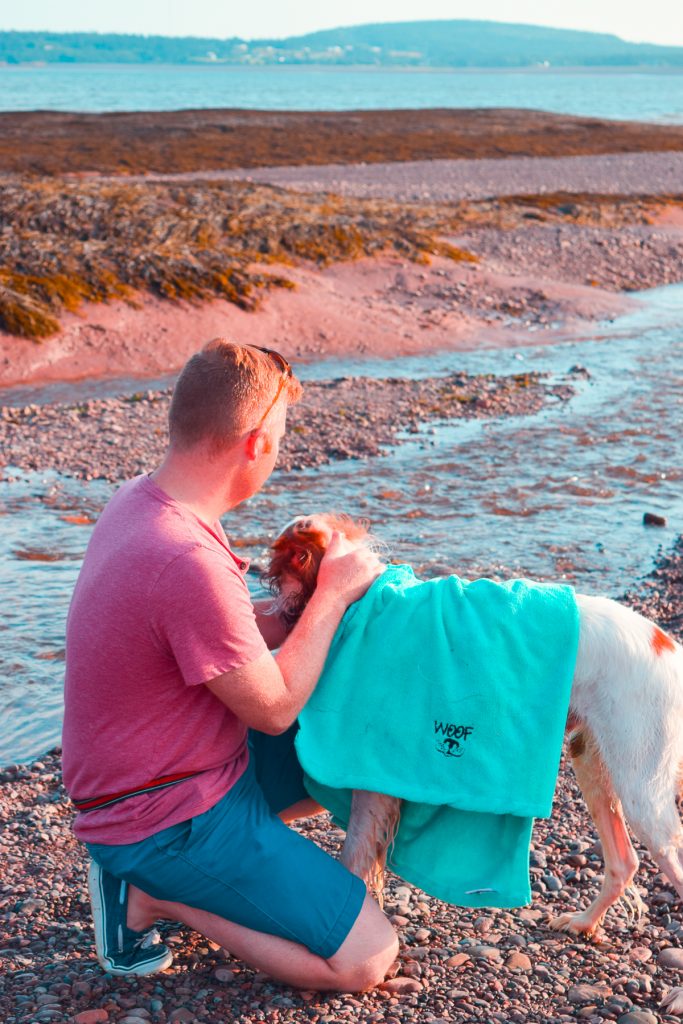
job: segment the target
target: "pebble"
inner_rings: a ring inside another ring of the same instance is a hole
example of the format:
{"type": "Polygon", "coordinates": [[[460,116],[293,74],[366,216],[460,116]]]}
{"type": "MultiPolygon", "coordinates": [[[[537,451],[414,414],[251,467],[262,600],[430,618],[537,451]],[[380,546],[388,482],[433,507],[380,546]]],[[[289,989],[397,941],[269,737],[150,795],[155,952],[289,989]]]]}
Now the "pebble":
{"type": "Polygon", "coordinates": [[[657,958],[657,963],[661,966],[669,968],[674,968],[679,970],[683,970],[683,948],[677,947],[667,947],[662,949],[657,958]]]}
{"type": "Polygon", "coordinates": [[[654,1014],[645,1010],[634,1010],[618,1017],[618,1024],[658,1024],[658,1017],[654,1014]]]}
{"type": "Polygon", "coordinates": [[[74,1020],[75,1024],[103,1024],[109,1020],[109,1016],[106,1010],[97,1008],[83,1011],[75,1015],[74,1020]]]}
{"type": "Polygon", "coordinates": [[[571,987],[567,994],[568,1002],[572,1004],[590,1003],[598,1000],[602,1001],[605,996],[605,989],[601,987],[587,984],[580,984],[571,987]]]}
{"type": "Polygon", "coordinates": [[[634,946],[628,953],[629,958],[636,961],[645,962],[649,961],[652,957],[652,952],[648,947],[642,946],[634,946]]]}
{"type": "Polygon", "coordinates": [[[497,947],[484,945],[476,945],[469,948],[469,952],[470,956],[487,960],[499,960],[501,957],[501,952],[497,947]]]}
{"type": "Polygon", "coordinates": [[[171,1024],[189,1024],[195,1020],[196,1014],[186,1007],[180,1007],[171,1011],[168,1019],[171,1024]]]}
{"type": "Polygon", "coordinates": [[[458,967],[467,962],[471,962],[471,956],[467,953],[462,952],[453,955],[446,960],[446,966],[451,967],[458,967]]]}
{"type": "Polygon", "coordinates": [[[532,961],[527,955],[516,950],[515,952],[511,953],[505,962],[505,966],[511,970],[520,970],[526,972],[532,971],[532,961]]]}
{"type": "Polygon", "coordinates": [[[402,995],[416,993],[423,991],[423,985],[416,979],[404,977],[397,977],[384,982],[379,986],[382,990],[395,995],[402,995]]]}
{"type": "Polygon", "coordinates": [[[232,970],[225,968],[218,968],[212,973],[215,979],[224,984],[231,984],[236,980],[236,976],[232,970]]]}

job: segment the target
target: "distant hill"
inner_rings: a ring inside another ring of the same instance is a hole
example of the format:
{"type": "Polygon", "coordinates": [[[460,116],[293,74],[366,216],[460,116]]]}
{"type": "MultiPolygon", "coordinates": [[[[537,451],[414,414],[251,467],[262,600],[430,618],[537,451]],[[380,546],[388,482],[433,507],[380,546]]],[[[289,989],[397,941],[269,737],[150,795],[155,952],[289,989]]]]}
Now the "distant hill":
{"type": "Polygon", "coordinates": [[[244,40],[236,37],[225,39],[182,38],[84,33],[0,32],[0,62],[7,64],[42,63],[102,63],[221,64],[251,65],[302,64],[485,68],[518,68],[549,65],[555,67],[633,67],[638,66],[683,67],[683,48],[625,42],[614,35],[484,21],[446,20],[375,24],[327,30],[285,39],[244,40]]]}

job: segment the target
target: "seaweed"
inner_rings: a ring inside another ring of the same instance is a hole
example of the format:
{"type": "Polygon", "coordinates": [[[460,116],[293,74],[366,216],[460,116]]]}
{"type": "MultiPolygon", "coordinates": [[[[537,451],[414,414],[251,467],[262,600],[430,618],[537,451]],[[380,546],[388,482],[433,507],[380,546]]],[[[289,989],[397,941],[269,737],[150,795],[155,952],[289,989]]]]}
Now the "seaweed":
{"type": "Polygon", "coordinates": [[[266,289],[296,287],[283,272],[267,272],[269,266],[309,261],[321,266],[391,251],[421,262],[434,252],[455,259],[477,259],[437,237],[456,225],[449,207],[426,210],[416,206],[348,200],[328,195],[310,195],[242,182],[197,182],[189,184],[94,180],[82,182],[51,178],[7,182],[0,186],[0,327],[7,332],[40,341],[58,331],[60,314],[77,311],[84,303],[120,299],[134,304],[140,293],[149,292],[168,301],[194,303],[218,297],[249,311],[257,307],[266,289]]]}
{"type": "Polygon", "coordinates": [[[83,303],[118,299],[135,305],[146,291],[171,302],[198,303],[212,298],[224,299],[247,311],[256,309],[267,289],[296,287],[282,270],[305,260],[323,268],[331,263],[387,254],[427,264],[433,256],[476,264],[478,257],[455,244],[459,233],[489,227],[514,228],[529,221],[603,224],[650,223],[664,207],[683,204],[683,196],[618,196],[560,192],[438,204],[353,199],[331,194],[304,193],[247,182],[194,181],[190,183],[96,179],[7,179],[0,186],[0,330],[39,341],[58,331],[61,314],[78,311],[83,303]]]}

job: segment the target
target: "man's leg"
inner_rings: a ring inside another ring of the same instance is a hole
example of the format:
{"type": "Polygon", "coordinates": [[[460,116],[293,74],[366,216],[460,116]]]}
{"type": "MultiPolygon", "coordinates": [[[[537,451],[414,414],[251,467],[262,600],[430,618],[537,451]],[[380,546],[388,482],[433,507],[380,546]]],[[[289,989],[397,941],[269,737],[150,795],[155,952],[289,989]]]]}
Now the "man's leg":
{"type": "Polygon", "coordinates": [[[152,899],[134,886],[130,886],[128,909],[128,926],[137,931],[149,928],[158,918],[180,921],[222,946],[249,965],[267,973],[276,979],[293,986],[320,990],[363,991],[380,983],[398,954],[398,939],[391,925],[374,900],[367,895],[360,913],[338,951],[327,960],[311,952],[303,946],[281,937],[258,932],[210,913],[180,904],[152,899]]]}
{"type": "MultiPolygon", "coordinates": [[[[316,845],[286,826],[269,805],[249,768],[230,792],[209,811],[133,845],[117,847],[89,844],[90,853],[105,869],[128,883],[127,923],[136,933],[158,918],[180,920],[253,965],[292,985],[358,991],[380,982],[397,952],[396,934],[376,904],[366,896],[364,883],[316,845]]],[[[281,805],[285,817],[301,809],[291,803],[281,805]]]]}

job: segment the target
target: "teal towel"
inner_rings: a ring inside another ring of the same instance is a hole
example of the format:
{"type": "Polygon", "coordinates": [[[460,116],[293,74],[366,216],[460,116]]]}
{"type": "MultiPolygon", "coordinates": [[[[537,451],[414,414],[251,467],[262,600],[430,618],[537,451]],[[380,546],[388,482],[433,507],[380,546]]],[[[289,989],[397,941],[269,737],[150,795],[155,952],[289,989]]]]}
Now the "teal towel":
{"type": "Polygon", "coordinates": [[[407,565],[389,566],[363,598],[348,609],[334,638],[319,683],[301,715],[296,747],[310,793],[346,827],[353,788],[395,795],[404,800],[398,832],[387,862],[397,874],[434,896],[461,906],[518,906],[530,901],[528,857],[533,817],[550,815],[558,770],[578,643],[579,617],[572,587],[538,584],[521,579],[499,584],[483,578],[472,582],[453,576],[422,582],[407,565]]]}

